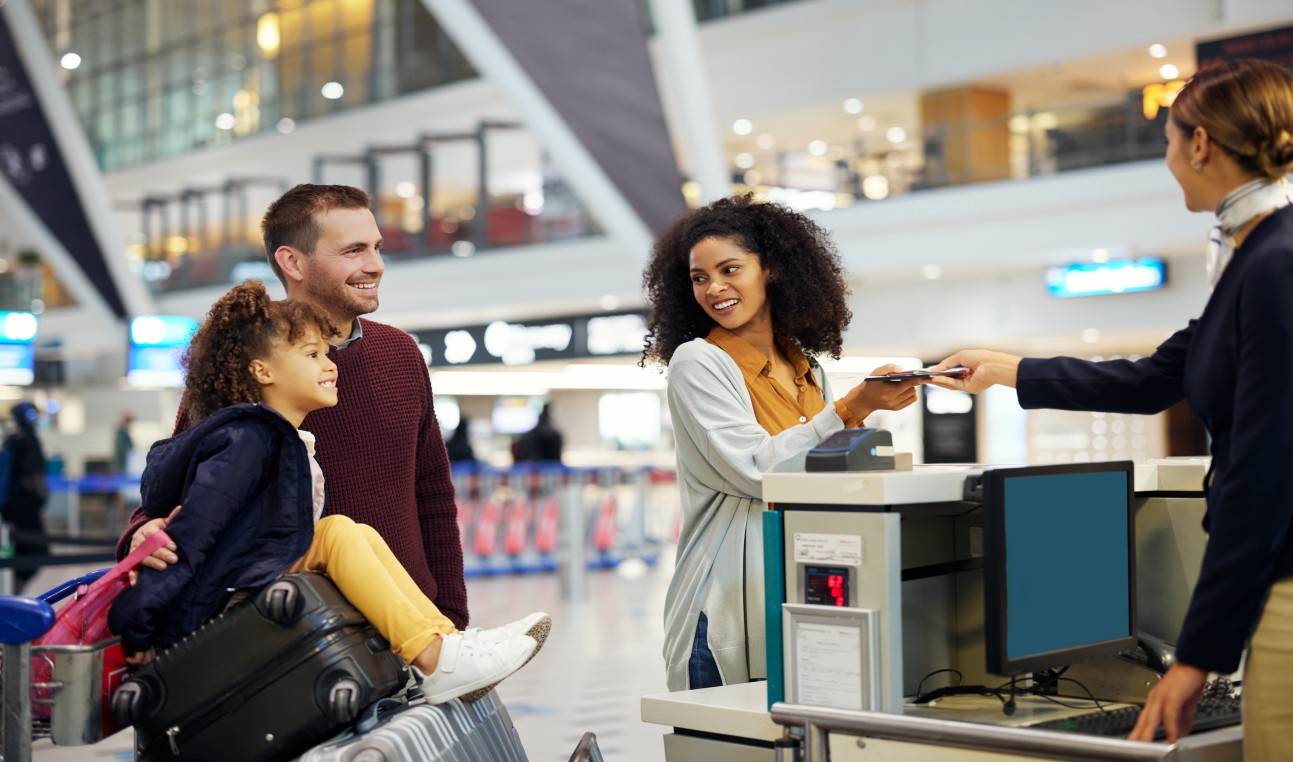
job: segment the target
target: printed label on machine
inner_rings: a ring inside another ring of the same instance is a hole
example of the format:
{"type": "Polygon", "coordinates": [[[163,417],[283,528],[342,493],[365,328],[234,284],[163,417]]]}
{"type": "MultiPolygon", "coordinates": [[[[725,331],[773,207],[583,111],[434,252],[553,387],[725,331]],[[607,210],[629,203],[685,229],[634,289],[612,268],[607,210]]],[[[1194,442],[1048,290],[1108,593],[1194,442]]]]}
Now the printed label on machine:
{"type": "Polygon", "coordinates": [[[865,710],[862,687],[865,678],[861,656],[862,632],[857,626],[834,626],[822,624],[798,623],[797,628],[796,655],[798,700],[803,704],[853,710],[865,710]]]}
{"type": "Polygon", "coordinates": [[[862,538],[857,535],[828,534],[820,533],[797,533],[793,534],[794,550],[794,559],[796,563],[811,563],[850,566],[861,566],[863,558],[862,538]]]}

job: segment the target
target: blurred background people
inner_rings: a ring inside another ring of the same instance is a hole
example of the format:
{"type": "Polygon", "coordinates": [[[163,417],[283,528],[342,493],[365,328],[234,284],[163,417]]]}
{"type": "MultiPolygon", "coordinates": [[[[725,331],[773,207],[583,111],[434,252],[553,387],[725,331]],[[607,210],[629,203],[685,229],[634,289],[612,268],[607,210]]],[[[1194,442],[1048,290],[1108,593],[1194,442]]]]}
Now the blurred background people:
{"type": "Polygon", "coordinates": [[[563,435],[551,422],[551,405],[545,405],[539,415],[535,427],[522,435],[514,448],[514,459],[518,461],[541,462],[560,462],[563,446],[563,435]]]}
{"type": "MultiPolygon", "coordinates": [[[[48,555],[49,548],[41,515],[47,499],[46,461],[35,427],[40,413],[32,403],[24,401],[15,404],[10,412],[17,428],[4,439],[4,453],[0,461],[8,470],[8,485],[0,515],[14,528],[15,557],[48,555]]],[[[20,592],[27,581],[36,574],[38,567],[15,569],[16,590],[20,592]]]]}
{"type": "Polygon", "coordinates": [[[134,420],[132,413],[126,411],[121,414],[114,436],[112,470],[114,474],[125,474],[129,469],[129,460],[134,448],[129,429],[134,420]]]}
{"type": "Polygon", "coordinates": [[[447,454],[451,463],[475,463],[477,459],[470,442],[469,433],[470,420],[464,417],[460,419],[459,423],[445,443],[447,454]]]}

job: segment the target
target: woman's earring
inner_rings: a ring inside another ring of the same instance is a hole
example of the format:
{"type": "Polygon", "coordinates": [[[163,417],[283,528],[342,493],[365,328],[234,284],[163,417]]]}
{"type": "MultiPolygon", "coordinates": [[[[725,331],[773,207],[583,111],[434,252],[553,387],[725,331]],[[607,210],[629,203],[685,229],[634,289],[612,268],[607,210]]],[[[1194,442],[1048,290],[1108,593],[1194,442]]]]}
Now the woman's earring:
{"type": "Polygon", "coordinates": [[[1202,168],[1202,164],[1197,161],[1192,161],[1190,165],[1193,170],[1200,171],[1202,168]]]}

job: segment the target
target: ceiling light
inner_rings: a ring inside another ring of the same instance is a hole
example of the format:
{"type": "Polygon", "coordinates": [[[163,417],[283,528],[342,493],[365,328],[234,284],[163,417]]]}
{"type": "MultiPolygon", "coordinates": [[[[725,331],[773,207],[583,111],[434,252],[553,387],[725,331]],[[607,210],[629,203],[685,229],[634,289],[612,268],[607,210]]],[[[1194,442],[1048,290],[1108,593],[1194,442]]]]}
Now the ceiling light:
{"type": "Polygon", "coordinates": [[[748,135],[752,130],[753,126],[751,121],[747,119],[739,119],[733,122],[732,127],[733,132],[738,135],[748,135]]]}
{"type": "Polygon", "coordinates": [[[737,167],[743,169],[749,169],[753,167],[755,163],[755,158],[752,153],[743,152],[736,155],[734,159],[734,162],[737,167]]]}
{"type": "Polygon", "coordinates": [[[215,125],[218,129],[227,130],[233,129],[236,123],[236,120],[233,114],[225,112],[218,115],[215,120],[215,125]]]}
{"type": "Polygon", "coordinates": [[[873,130],[876,126],[876,119],[869,115],[859,117],[856,124],[859,130],[866,132],[873,130]]]}
{"type": "Polygon", "coordinates": [[[808,146],[808,152],[812,155],[817,156],[821,156],[825,155],[828,149],[828,144],[823,140],[812,140],[808,146]]]}
{"type": "Polygon", "coordinates": [[[921,268],[921,274],[924,278],[932,280],[939,279],[943,273],[943,268],[936,264],[927,264],[921,268]]]}
{"type": "Polygon", "coordinates": [[[858,114],[863,110],[864,104],[860,99],[854,98],[849,98],[844,101],[843,106],[844,111],[849,114],[858,114]]]}
{"type": "Polygon", "coordinates": [[[413,183],[408,181],[403,181],[396,184],[396,194],[402,198],[408,198],[414,195],[416,189],[413,183]]]}
{"type": "Polygon", "coordinates": [[[1149,46],[1148,53],[1152,58],[1160,59],[1166,57],[1167,53],[1167,49],[1163,44],[1156,43],[1149,46]]]}
{"type": "Polygon", "coordinates": [[[75,52],[66,52],[61,58],[60,63],[63,68],[69,70],[74,70],[78,68],[82,61],[81,57],[75,52]]]}
{"type": "Polygon", "coordinates": [[[1178,78],[1180,74],[1178,67],[1172,64],[1164,64],[1159,70],[1159,74],[1163,79],[1170,80],[1178,78]]]}
{"type": "Polygon", "coordinates": [[[321,93],[325,98],[332,100],[340,99],[344,94],[344,88],[339,82],[331,81],[322,86],[321,93]]]}
{"type": "Polygon", "coordinates": [[[907,139],[907,133],[903,128],[895,126],[890,128],[886,132],[886,138],[892,143],[896,144],[901,143],[907,139]]]}

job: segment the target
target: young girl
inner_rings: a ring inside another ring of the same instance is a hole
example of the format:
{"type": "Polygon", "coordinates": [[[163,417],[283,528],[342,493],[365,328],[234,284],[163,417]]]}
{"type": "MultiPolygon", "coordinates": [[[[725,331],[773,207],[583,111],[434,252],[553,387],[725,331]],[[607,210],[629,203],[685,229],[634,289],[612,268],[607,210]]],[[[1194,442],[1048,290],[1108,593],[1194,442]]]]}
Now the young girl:
{"type": "Polygon", "coordinates": [[[135,586],[122,593],[111,610],[109,624],[136,665],[150,660],[152,649],[169,646],[224,609],[236,593],[258,589],[286,572],[324,572],[389,641],[393,652],[426,675],[421,688],[431,704],[482,693],[528,662],[546,637],[551,620],[540,611],[498,629],[461,632],[425,597],[374,529],[340,515],[324,516],[324,478],[313,456],[314,437],[298,428],[310,411],[337,404],[337,368],[327,357],[327,342],[338,331],[319,310],[303,302],[270,300],[261,283],[248,280],[217,301],[188,349],[185,398],[195,426],[152,447],[142,479],[143,511],[153,518],[166,516],[179,504],[166,530],[183,551],[178,562],[164,571],[142,570],[135,586]]]}

